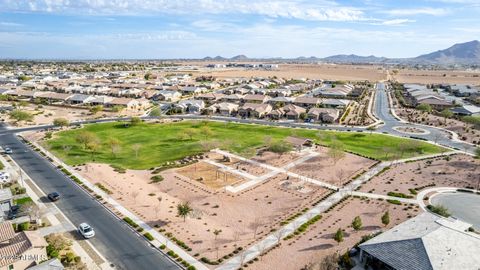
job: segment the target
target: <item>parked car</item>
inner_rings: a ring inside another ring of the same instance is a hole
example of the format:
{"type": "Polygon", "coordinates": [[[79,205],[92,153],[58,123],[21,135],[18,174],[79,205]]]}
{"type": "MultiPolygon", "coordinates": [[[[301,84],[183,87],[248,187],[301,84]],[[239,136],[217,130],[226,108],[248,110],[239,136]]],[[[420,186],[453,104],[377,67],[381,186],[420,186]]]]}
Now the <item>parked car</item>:
{"type": "Polygon", "coordinates": [[[8,219],[10,220],[14,219],[18,217],[20,213],[20,207],[17,205],[13,205],[15,206],[11,206],[9,211],[8,214],[8,219]]]}
{"type": "Polygon", "coordinates": [[[81,223],[78,228],[78,230],[83,237],[87,239],[91,238],[95,236],[95,233],[93,229],[89,224],[85,223],[81,223]]]}
{"type": "Polygon", "coordinates": [[[6,155],[7,154],[12,154],[13,152],[11,148],[8,147],[4,149],[6,155]]]}
{"type": "Polygon", "coordinates": [[[49,193],[47,196],[49,200],[53,202],[54,201],[56,201],[60,199],[60,194],[56,192],[51,192],[53,193],[49,193]]]}

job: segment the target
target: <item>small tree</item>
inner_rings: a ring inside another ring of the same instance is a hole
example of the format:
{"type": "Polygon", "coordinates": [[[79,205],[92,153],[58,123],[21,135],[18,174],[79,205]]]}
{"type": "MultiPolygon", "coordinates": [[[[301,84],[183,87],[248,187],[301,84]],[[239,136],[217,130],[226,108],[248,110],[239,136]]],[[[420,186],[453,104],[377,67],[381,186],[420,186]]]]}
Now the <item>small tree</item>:
{"type": "Polygon", "coordinates": [[[383,225],[386,226],[390,223],[390,220],[389,211],[387,211],[382,215],[381,220],[383,225]]]}
{"type": "Polygon", "coordinates": [[[134,191],[130,193],[130,194],[134,200],[135,205],[136,204],[136,200],[139,194],[139,192],[138,191],[134,191]]]}
{"type": "Polygon", "coordinates": [[[213,133],[213,132],[210,127],[209,127],[205,125],[206,126],[201,127],[201,129],[200,129],[202,134],[205,138],[206,139],[214,134],[213,133]]]}
{"type": "Polygon", "coordinates": [[[27,112],[19,110],[12,110],[14,111],[10,112],[9,116],[17,122],[28,121],[32,121],[33,119],[33,115],[27,112]]]}
{"type": "Polygon", "coordinates": [[[103,106],[99,105],[95,106],[94,106],[90,108],[90,112],[93,114],[96,114],[104,109],[103,106]]]}
{"type": "Polygon", "coordinates": [[[113,157],[116,158],[117,154],[119,153],[121,149],[121,145],[119,140],[115,138],[110,138],[107,142],[108,146],[110,147],[111,151],[113,157]]]}
{"type": "Polygon", "coordinates": [[[82,131],[76,136],[75,140],[79,143],[82,144],[84,149],[86,149],[88,144],[92,141],[95,140],[96,136],[94,133],[87,131],[82,131]]]}
{"type": "Polygon", "coordinates": [[[417,106],[416,109],[427,113],[431,113],[432,111],[432,107],[428,104],[421,104],[417,106]]]}
{"type": "Polygon", "coordinates": [[[155,117],[160,117],[162,116],[162,112],[160,108],[155,108],[151,110],[149,114],[150,116],[155,117]]]}
{"type": "Polygon", "coordinates": [[[132,145],[132,149],[135,153],[135,158],[138,159],[139,149],[140,151],[141,146],[142,145],[137,143],[132,145]]]}
{"type": "Polygon", "coordinates": [[[344,234],[342,229],[340,227],[335,234],[334,236],[334,240],[338,243],[342,242],[344,238],[344,234]]]}
{"type": "Polygon", "coordinates": [[[137,117],[132,117],[130,121],[131,126],[135,126],[140,124],[142,122],[141,118],[137,117]]]}
{"type": "Polygon", "coordinates": [[[183,217],[185,223],[186,219],[186,218],[193,210],[190,205],[189,202],[185,202],[183,203],[179,203],[177,206],[177,212],[178,216],[183,217]]]}
{"type": "Polygon", "coordinates": [[[190,128],[188,128],[184,130],[183,133],[187,135],[185,136],[188,136],[190,140],[192,140],[194,136],[198,133],[196,129],[190,128]]]}
{"type": "Polygon", "coordinates": [[[441,115],[444,117],[444,123],[446,126],[447,122],[447,118],[449,118],[453,116],[453,112],[448,109],[443,109],[445,110],[441,111],[441,115]]]}
{"type": "Polygon", "coordinates": [[[352,224],[352,228],[353,226],[354,230],[358,230],[357,231],[361,229],[362,227],[362,221],[360,217],[358,216],[357,216],[353,219],[352,224]]]}
{"type": "Polygon", "coordinates": [[[341,159],[345,156],[344,147],[343,143],[337,140],[334,140],[330,146],[328,151],[327,154],[333,161],[334,165],[341,159]]]}
{"type": "Polygon", "coordinates": [[[215,236],[215,241],[216,241],[218,236],[222,231],[223,230],[215,229],[213,232],[213,233],[215,236]]]}
{"type": "MultiPolygon", "coordinates": [[[[337,254],[335,253],[325,256],[319,264],[318,270],[338,270],[339,268],[338,263],[339,259],[337,254]]],[[[312,270],[317,268],[311,268],[312,270]]]]}
{"type": "Polygon", "coordinates": [[[95,138],[87,143],[86,147],[91,153],[92,160],[94,160],[95,154],[100,148],[100,142],[98,138],[95,138]]]}
{"type": "Polygon", "coordinates": [[[69,121],[65,118],[56,118],[55,120],[54,118],[53,124],[56,126],[61,127],[65,127],[69,125],[69,121]]]}

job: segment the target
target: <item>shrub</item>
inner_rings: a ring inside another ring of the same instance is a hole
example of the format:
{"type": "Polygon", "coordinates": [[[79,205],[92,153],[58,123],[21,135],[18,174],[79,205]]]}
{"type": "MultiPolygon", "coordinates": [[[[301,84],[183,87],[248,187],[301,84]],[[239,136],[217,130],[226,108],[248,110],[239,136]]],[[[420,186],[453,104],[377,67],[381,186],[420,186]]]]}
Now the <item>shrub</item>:
{"type": "Polygon", "coordinates": [[[164,180],[163,176],[159,175],[154,175],[156,176],[153,176],[150,178],[151,182],[149,183],[156,183],[160,182],[164,180]]]}
{"type": "Polygon", "coordinates": [[[151,241],[155,240],[154,239],[154,237],[149,233],[147,232],[142,235],[148,240],[151,241]]]}
{"type": "Polygon", "coordinates": [[[441,205],[436,206],[434,205],[429,205],[428,204],[427,209],[434,213],[445,217],[449,217],[450,216],[450,212],[449,214],[448,209],[441,205]]]}
{"type": "Polygon", "coordinates": [[[163,243],[159,248],[162,250],[164,250],[166,247],[163,243]]]}
{"type": "Polygon", "coordinates": [[[50,244],[46,247],[47,256],[50,258],[58,258],[59,256],[59,251],[56,249],[50,244]]]}
{"type": "Polygon", "coordinates": [[[392,200],[388,199],[387,202],[392,203],[390,204],[401,205],[401,202],[397,200],[392,200]]]}
{"type": "Polygon", "coordinates": [[[123,220],[128,224],[134,228],[140,227],[139,226],[139,225],[135,223],[132,219],[128,217],[124,217],[123,220]]]}
{"type": "Polygon", "coordinates": [[[18,230],[21,231],[27,231],[30,227],[30,223],[28,222],[22,222],[24,223],[20,223],[18,226],[18,230]]]}
{"type": "Polygon", "coordinates": [[[388,192],[387,195],[389,196],[402,198],[406,198],[408,199],[413,198],[413,196],[404,194],[405,193],[393,192],[388,192]]]}

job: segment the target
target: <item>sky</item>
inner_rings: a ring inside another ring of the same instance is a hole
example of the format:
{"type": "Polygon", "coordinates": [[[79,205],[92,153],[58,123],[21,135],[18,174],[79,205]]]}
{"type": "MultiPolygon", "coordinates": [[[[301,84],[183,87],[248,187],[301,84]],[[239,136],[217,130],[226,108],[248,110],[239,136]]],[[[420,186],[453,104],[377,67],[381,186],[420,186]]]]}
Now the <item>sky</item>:
{"type": "Polygon", "coordinates": [[[480,0],[351,0],[347,1],[329,0],[119,0],[0,0],[0,58],[19,59],[145,59],[200,58],[219,55],[229,57],[242,54],[252,58],[313,56],[322,57],[338,54],[372,55],[390,57],[412,57],[449,47],[454,44],[480,39],[480,0]]]}

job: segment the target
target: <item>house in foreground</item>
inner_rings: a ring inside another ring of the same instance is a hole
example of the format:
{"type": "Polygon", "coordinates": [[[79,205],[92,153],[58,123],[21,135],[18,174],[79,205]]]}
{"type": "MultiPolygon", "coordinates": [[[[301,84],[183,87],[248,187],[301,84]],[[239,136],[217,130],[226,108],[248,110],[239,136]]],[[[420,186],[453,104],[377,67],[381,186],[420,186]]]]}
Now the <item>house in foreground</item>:
{"type": "Polygon", "coordinates": [[[47,243],[44,238],[35,231],[23,231],[16,234],[11,223],[9,222],[0,223],[0,269],[25,269],[31,266],[33,266],[47,259],[46,249],[47,243]]]}
{"type": "Polygon", "coordinates": [[[446,218],[427,212],[406,221],[383,233],[359,245],[361,260],[373,269],[404,270],[451,270],[455,269],[470,270],[478,270],[480,267],[480,236],[467,230],[473,225],[451,217],[446,218]]]}

